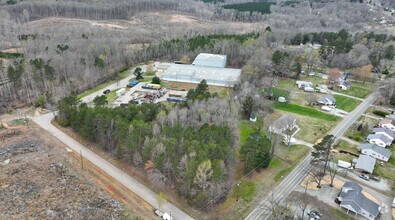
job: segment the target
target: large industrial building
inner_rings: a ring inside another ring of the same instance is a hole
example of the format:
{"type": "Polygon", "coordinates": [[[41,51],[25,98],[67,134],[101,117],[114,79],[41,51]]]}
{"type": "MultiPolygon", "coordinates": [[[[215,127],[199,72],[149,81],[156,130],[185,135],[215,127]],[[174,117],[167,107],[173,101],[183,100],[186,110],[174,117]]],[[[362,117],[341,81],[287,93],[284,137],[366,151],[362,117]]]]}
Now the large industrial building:
{"type": "Polygon", "coordinates": [[[191,83],[200,83],[203,79],[206,80],[208,85],[231,87],[235,85],[238,81],[241,73],[241,69],[224,68],[226,65],[226,55],[222,55],[201,53],[196,58],[191,65],[178,64],[168,63],[162,63],[157,68],[163,70],[162,79],[168,81],[191,83]]]}

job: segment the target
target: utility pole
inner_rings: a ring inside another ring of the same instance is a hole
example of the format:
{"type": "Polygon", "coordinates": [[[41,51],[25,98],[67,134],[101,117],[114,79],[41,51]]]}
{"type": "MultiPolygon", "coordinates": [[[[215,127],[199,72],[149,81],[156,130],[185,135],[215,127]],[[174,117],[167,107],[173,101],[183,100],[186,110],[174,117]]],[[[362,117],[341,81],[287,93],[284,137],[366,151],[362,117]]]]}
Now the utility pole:
{"type": "Polygon", "coordinates": [[[80,149],[80,158],[81,164],[81,168],[84,169],[83,165],[83,161],[82,152],[80,149]]]}

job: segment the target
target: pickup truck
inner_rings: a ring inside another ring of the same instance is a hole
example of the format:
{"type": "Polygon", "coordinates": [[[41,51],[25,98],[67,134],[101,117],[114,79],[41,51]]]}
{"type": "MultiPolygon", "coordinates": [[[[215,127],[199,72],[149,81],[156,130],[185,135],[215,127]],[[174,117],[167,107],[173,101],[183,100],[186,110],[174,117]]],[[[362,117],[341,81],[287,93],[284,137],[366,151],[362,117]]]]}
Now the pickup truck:
{"type": "Polygon", "coordinates": [[[164,220],[172,220],[171,214],[170,216],[168,213],[164,213],[158,209],[155,209],[154,212],[157,216],[164,220]]]}

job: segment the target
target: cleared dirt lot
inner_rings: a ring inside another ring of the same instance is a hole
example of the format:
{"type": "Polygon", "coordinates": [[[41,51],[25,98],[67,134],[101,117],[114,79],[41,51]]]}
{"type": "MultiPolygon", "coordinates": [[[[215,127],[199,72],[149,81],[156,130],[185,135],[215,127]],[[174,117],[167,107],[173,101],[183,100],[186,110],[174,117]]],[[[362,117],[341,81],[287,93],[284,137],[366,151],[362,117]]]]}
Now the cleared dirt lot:
{"type": "Polygon", "coordinates": [[[0,130],[0,219],[130,219],[138,216],[150,219],[154,217],[150,207],[126,190],[110,179],[98,169],[84,161],[82,170],[80,158],[73,153],[68,152],[58,141],[46,136],[46,132],[38,128],[9,130],[0,130]]]}

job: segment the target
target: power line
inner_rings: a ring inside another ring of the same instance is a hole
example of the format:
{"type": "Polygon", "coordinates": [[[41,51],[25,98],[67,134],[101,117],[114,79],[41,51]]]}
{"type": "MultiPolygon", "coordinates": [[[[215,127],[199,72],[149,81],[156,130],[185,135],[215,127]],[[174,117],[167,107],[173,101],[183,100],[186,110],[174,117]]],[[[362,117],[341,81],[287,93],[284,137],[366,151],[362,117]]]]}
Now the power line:
{"type": "Polygon", "coordinates": [[[241,181],[254,172],[263,164],[267,162],[268,162],[269,159],[272,159],[270,158],[268,158],[263,161],[263,162],[258,165],[252,170],[246,174],[238,180],[230,187],[227,189],[226,189],[220,194],[214,198],[210,200],[202,207],[195,211],[195,212],[192,216],[192,217],[196,215],[200,211],[206,208],[210,205],[211,205],[213,201],[215,201],[221,197],[226,193],[227,193],[232,190],[236,185],[240,184],[241,181]]]}

